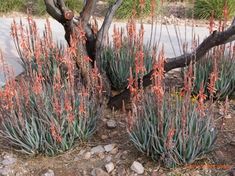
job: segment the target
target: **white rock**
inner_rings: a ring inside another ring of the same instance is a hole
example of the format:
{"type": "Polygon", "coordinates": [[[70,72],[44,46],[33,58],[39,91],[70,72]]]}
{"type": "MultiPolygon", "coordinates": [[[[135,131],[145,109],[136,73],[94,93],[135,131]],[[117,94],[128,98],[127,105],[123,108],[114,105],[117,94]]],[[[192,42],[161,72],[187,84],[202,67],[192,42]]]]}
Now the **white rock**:
{"type": "Polygon", "coordinates": [[[13,170],[11,168],[7,167],[4,167],[0,169],[0,175],[3,176],[8,176],[13,174],[13,170]]]}
{"type": "Polygon", "coordinates": [[[16,162],[16,158],[13,157],[13,155],[6,154],[4,157],[4,158],[1,163],[5,166],[12,165],[16,162]]]}
{"type": "Polygon", "coordinates": [[[84,159],[88,160],[88,158],[89,160],[91,156],[91,152],[86,152],[84,156],[84,159]]]}
{"type": "Polygon", "coordinates": [[[107,156],[105,159],[106,162],[110,162],[112,159],[112,157],[111,156],[107,156]]]}
{"type": "Polygon", "coordinates": [[[109,129],[113,129],[117,127],[117,125],[116,121],[111,119],[112,120],[108,120],[107,122],[107,126],[109,129]]]}
{"type": "Polygon", "coordinates": [[[42,176],[54,176],[55,175],[53,170],[49,169],[46,173],[42,174],[42,176]]]}
{"type": "Polygon", "coordinates": [[[103,153],[105,151],[103,147],[104,146],[99,145],[97,146],[92,148],[91,150],[91,154],[96,154],[103,153]]]}
{"type": "Polygon", "coordinates": [[[138,174],[143,174],[144,172],[144,168],[142,164],[136,161],[135,160],[131,166],[131,170],[132,170],[138,174]]]}
{"type": "Polygon", "coordinates": [[[115,145],[116,144],[107,144],[109,145],[105,145],[104,148],[106,152],[110,152],[114,149],[115,145]]]}
{"type": "Polygon", "coordinates": [[[105,167],[107,172],[109,173],[113,171],[115,167],[113,163],[111,162],[105,165],[105,167]]]}
{"type": "Polygon", "coordinates": [[[109,174],[100,168],[96,168],[92,170],[91,175],[94,176],[109,176],[109,174]]]}

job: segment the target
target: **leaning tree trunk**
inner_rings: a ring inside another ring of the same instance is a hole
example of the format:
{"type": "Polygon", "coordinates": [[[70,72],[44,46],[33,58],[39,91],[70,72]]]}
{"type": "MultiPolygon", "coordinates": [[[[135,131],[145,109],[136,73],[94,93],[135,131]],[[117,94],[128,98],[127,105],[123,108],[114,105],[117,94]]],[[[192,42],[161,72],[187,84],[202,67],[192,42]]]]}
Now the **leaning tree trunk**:
{"type": "MultiPolygon", "coordinates": [[[[98,63],[97,64],[98,68],[100,68],[101,58],[101,53],[103,49],[104,42],[103,40],[108,32],[110,26],[114,15],[119,6],[122,4],[122,0],[116,0],[113,5],[110,6],[107,12],[103,23],[101,27],[97,33],[94,32],[89,23],[91,17],[98,1],[99,0],[87,0],[84,7],[81,12],[79,17],[75,17],[72,11],[66,7],[63,0],[44,0],[46,7],[47,11],[50,15],[64,26],[65,32],[65,38],[69,46],[71,36],[74,32],[76,26],[81,25],[86,35],[86,42],[85,46],[80,46],[83,55],[88,55],[91,59],[91,66],[94,66],[94,62],[98,63]]],[[[210,35],[191,53],[185,54],[177,57],[171,58],[167,58],[164,68],[166,73],[167,72],[173,69],[187,66],[192,61],[196,62],[200,59],[211,49],[216,46],[228,43],[235,40],[235,17],[230,27],[226,30],[222,32],[215,31],[210,35]]],[[[121,108],[123,101],[128,101],[130,98],[130,92],[127,88],[122,92],[114,97],[110,97],[108,104],[110,107],[121,108]]],[[[151,85],[152,70],[144,76],[143,81],[143,86],[145,87],[151,85]]],[[[84,71],[82,72],[86,75],[87,70],[83,70],[83,68],[79,68],[84,71]]],[[[77,66],[81,67],[80,63],[81,62],[77,61],[77,66]]],[[[103,75],[107,81],[105,74],[103,74],[103,75]]]]}

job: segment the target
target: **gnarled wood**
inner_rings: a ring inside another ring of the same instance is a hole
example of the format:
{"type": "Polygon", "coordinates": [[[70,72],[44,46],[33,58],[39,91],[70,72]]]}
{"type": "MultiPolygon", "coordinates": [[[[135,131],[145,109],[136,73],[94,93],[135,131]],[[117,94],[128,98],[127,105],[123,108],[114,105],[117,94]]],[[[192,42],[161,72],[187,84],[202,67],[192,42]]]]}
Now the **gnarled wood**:
{"type": "Polygon", "coordinates": [[[72,33],[73,29],[73,25],[72,20],[74,16],[74,14],[70,9],[66,7],[64,1],[62,0],[44,0],[46,7],[47,12],[56,20],[64,26],[65,32],[65,38],[68,44],[70,44],[70,37],[72,33]]]}

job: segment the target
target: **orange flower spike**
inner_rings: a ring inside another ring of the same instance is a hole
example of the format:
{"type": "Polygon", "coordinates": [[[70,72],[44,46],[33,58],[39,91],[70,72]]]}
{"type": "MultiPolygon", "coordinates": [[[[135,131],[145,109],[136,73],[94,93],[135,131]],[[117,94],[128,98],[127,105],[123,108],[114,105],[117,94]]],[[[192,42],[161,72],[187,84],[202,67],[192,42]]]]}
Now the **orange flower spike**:
{"type": "Polygon", "coordinates": [[[151,15],[153,19],[154,15],[156,7],[156,0],[151,0],[150,4],[151,8],[151,15]]]}
{"type": "Polygon", "coordinates": [[[132,71],[132,69],[130,66],[130,77],[128,79],[128,84],[127,89],[129,89],[133,86],[134,82],[132,71]]]}
{"type": "Polygon", "coordinates": [[[35,77],[35,82],[33,84],[33,90],[36,95],[40,94],[42,91],[42,81],[44,81],[44,79],[42,75],[40,74],[35,77]]]}
{"type": "Polygon", "coordinates": [[[86,111],[83,100],[82,101],[82,102],[79,106],[79,111],[80,113],[85,115],[86,113],[86,111]]]}
{"type": "Polygon", "coordinates": [[[213,11],[211,16],[210,19],[209,26],[209,30],[210,34],[213,32],[215,23],[214,20],[214,11],[213,11]]]}
{"type": "Polygon", "coordinates": [[[223,18],[224,16],[223,24],[224,22],[223,27],[224,28],[225,28],[229,17],[229,14],[228,3],[229,2],[225,1],[223,11],[223,18]]]}
{"type": "Polygon", "coordinates": [[[64,107],[66,111],[67,112],[71,112],[72,111],[72,107],[71,102],[69,97],[71,97],[67,94],[65,97],[64,103],[64,107]]]}
{"type": "Polygon", "coordinates": [[[50,131],[52,136],[54,140],[57,140],[57,135],[56,128],[54,123],[51,123],[50,127],[50,131]]]}
{"type": "Polygon", "coordinates": [[[197,102],[198,106],[197,109],[200,113],[202,117],[203,116],[205,115],[205,106],[204,101],[205,101],[207,97],[204,93],[204,87],[203,83],[201,83],[199,93],[197,97],[198,99],[198,104],[197,102]]]}
{"type": "Polygon", "coordinates": [[[140,7],[141,9],[141,11],[142,13],[145,5],[145,0],[139,0],[140,7]]]}
{"type": "Polygon", "coordinates": [[[69,125],[70,124],[72,124],[73,123],[75,118],[74,117],[73,113],[69,113],[68,118],[69,125]]]}
{"type": "Polygon", "coordinates": [[[127,32],[129,40],[129,42],[131,42],[135,41],[136,35],[136,27],[135,22],[133,18],[130,18],[132,19],[128,21],[127,26],[127,32]]]}
{"type": "Polygon", "coordinates": [[[86,42],[86,38],[87,40],[86,36],[86,32],[85,32],[83,27],[81,22],[79,25],[77,25],[76,31],[77,35],[75,35],[72,37],[73,39],[77,38],[78,42],[81,41],[82,44],[85,44],[86,42]]]}
{"type": "Polygon", "coordinates": [[[84,56],[83,60],[87,63],[93,62],[92,61],[92,59],[88,56],[84,56]]]}

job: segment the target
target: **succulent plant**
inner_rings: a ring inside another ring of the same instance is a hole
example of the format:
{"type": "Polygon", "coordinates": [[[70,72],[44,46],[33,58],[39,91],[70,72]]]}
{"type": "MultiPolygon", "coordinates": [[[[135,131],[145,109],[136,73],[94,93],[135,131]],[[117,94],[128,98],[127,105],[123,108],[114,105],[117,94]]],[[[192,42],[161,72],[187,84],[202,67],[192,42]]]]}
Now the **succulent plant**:
{"type": "Polygon", "coordinates": [[[100,87],[98,77],[94,71],[90,70],[91,74],[89,87],[85,88],[82,84],[79,75],[74,76],[75,70],[73,59],[69,53],[54,44],[49,35],[41,39],[36,33],[36,29],[32,30],[34,23],[30,21],[32,24],[29,29],[31,32],[26,43],[21,45],[25,40],[20,37],[24,34],[22,25],[21,31],[22,35],[19,35],[17,30],[13,32],[15,38],[16,46],[21,58],[25,71],[24,75],[15,80],[7,80],[6,84],[0,91],[0,133],[5,142],[14,147],[15,149],[24,153],[33,155],[40,154],[51,156],[61,153],[73,147],[76,142],[80,142],[88,140],[91,135],[95,132],[97,120],[102,114],[102,106],[98,88],[100,87]]]}
{"type": "MultiPolygon", "coordinates": [[[[103,56],[102,60],[103,60],[102,66],[104,71],[106,71],[107,74],[111,83],[112,87],[117,90],[121,90],[127,87],[128,81],[129,76],[130,78],[130,68],[132,68],[132,72],[135,76],[135,60],[136,48],[134,47],[129,47],[128,44],[123,44],[119,51],[116,51],[114,47],[110,46],[108,46],[104,49],[103,53],[102,57],[103,56]]],[[[151,70],[152,66],[152,58],[149,53],[145,46],[144,53],[144,65],[146,69],[146,73],[147,73],[151,70]]]]}
{"type": "MultiPolygon", "coordinates": [[[[227,96],[229,97],[235,90],[235,71],[234,73],[235,67],[235,60],[232,58],[227,58],[223,57],[218,60],[217,66],[218,74],[218,78],[215,83],[215,92],[213,96],[216,99],[222,100],[226,98],[227,96]]],[[[204,90],[208,97],[209,97],[209,95],[208,86],[210,82],[210,75],[213,71],[213,60],[211,57],[203,59],[197,63],[196,64],[194,86],[193,93],[196,94],[199,92],[201,84],[203,83],[204,85],[204,90]]]]}
{"type": "Polygon", "coordinates": [[[163,103],[160,107],[158,107],[155,96],[151,93],[145,96],[145,98],[140,105],[133,109],[133,116],[132,118],[136,120],[129,130],[130,139],[138,150],[155,160],[161,160],[166,167],[174,167],[178,165],[187,164],[192,163],[206,153],[212,150],[216,137],[217,132],[213,124],[213,119],[209,112],[204,116],[201,116],[197,110],[197,104],[190,102],[187,106],[187,113],[183,114],[185,105],[183,98],[178,96],[165,96],[163,103]]]}

